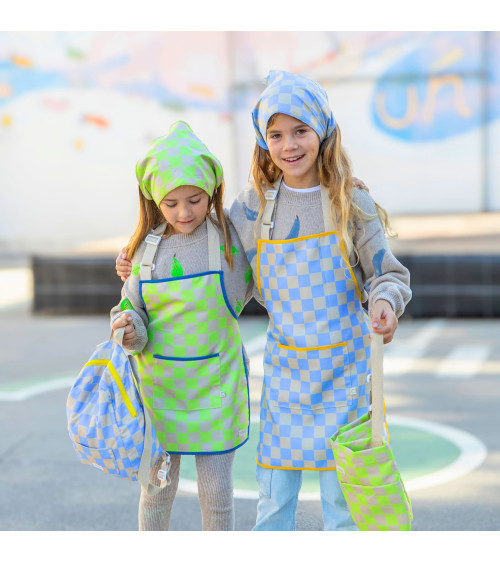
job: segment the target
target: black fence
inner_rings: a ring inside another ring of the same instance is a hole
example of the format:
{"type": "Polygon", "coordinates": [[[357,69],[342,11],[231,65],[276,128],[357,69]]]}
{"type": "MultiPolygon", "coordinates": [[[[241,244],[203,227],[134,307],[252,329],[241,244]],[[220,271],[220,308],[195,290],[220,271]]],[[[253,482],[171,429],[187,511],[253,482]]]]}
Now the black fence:
{"type": "MultiPolygon", "coordinates": [[[[437,317],[500,317],[500,255],[414,255],[397,257],[410,270],[413,295],[404,316],[414,318],[437,317]]],[[[58,257],[34,256],[32,262],[34,285],[34,312],[40,314],[97,314],[106,313],[119,302],[122,283],[115,273],[115,257],[58,257]]],[[[253,299],[244,309],[243,314],[250,315],[265,314],[265,310],[253,299]]]]}

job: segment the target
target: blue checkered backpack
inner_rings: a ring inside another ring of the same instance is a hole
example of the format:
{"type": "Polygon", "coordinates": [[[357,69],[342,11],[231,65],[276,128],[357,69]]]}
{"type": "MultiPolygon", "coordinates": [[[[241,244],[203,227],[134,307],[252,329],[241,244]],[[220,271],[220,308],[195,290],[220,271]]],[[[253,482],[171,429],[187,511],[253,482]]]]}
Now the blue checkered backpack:
{"type": "Polygon", "coordinates": [[[170,483],[168,472],[170,465],[170,455],[162,450],[147,411],[143,406],[138,383],[136,359],[125,352],[122,347],[124,328],[114,331],[114,338],[97,346],[95,352],[84,366],[70,391],[67,401],[67,418],[69,434],[78,457],[82,463],[92,466],[108,474],[139,482],[152,495],[170,483]],[[150,482],[150,468],[162,456],[162,468],[158,471],[159,487],[150,482]]]}

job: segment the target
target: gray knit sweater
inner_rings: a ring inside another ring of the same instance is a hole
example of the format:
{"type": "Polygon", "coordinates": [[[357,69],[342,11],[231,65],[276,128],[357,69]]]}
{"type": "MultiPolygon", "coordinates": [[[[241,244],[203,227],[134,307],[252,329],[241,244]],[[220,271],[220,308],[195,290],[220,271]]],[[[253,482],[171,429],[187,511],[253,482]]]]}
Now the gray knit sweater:
{"type": "MultiPolygon", "coordinates": [[[[362,302],[368,301],[369,312],[376,300],[383,299],[391,303],[397,317],[401,316],[411,296],[409,271],[396,259],[389,248],[381,222],[378,218],[356,223],[355,228],[354,244],[359,254],[359,262],[352,268],[358,285],[362,292],[362,302]]],[[[320,191],[308,192],[294,192],[282,186],[279,190],[274,213],[274,226],[271,237],[276,240],[314,235],[325,231],[320,191]]],[[[230,210],[230,219],[235,226],[253,270],[255,283],[253,296],[263,305],[262,298],[259,293],[255,276],[256,258],[256,243],[254,235],[260,203],[257,195],[251,183],[239,193],[230,210]]],[[[353,198],[355,204],[362,210],[371,215],[376,215],[376,207],[368,191],[355,187],[353,198]]],[[[353,252],[349,258],[351,265],[357,263],[353,252]]],[[[260,239],[260,219],[256,229],[260,239]]]]}
{"type": "MultiPolygon", "coordinates": [[[[155,267],[151,274],[151,279],[163,279],[170,278],[176,275],[190,275],[202,273],[209,270],[208,257],[208,241],[206,221],[190,234],[175,234],[161,241],[155,257],[155,267]]],[[[228,219],[232,239],[233,269],[231,270],[224,256],[223,247],[221,251],[221,265],[224,283],[228,300],[233,310],[238,316],[247,302],[251,299],[253,286],[253,282],[246,255],[234,227],[228,219]]],[[[123,285],[120,303],[111,309],[110,316],[111,325],[115,319],[126,311],[131,314],[136,332],[136,339],[132,346],[126,350],[130,353],[136,353],[142,351],[147,342],[147,336],[148,316],[139,292],[140,275],[134,272],[134,265],[140,263],[147,244],[143,240],[132,259],[133,272],[123,285]],[[127,298],[133,308],[125,301],[127,298]]],[[[224,239],[221,230],[219,233],[222,248],[224,239]]]]}

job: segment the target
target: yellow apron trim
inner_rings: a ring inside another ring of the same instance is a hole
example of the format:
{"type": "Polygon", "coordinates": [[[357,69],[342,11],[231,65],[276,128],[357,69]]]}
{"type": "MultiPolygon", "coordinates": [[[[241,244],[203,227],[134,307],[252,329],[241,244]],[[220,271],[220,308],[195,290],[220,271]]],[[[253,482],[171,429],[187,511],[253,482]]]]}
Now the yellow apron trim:
{"type": "Polygon", "coordinates": [[[338,347],[345,346],[347,342],[342,342],[342,343],[331,345],[321,346],[317,347],[301,348],[287,346],[277,343],[277,346],[284,349],[296,351],[308,351],[323,350],[330,349],[338,347]]]}
{"type": "Polygon", "coordinates": [[[386,416],[385,399],[384,397],[383,399],[383,403],[384,417],[385,429],[386,427],[387,439],[389,443],[389,434],[387,422],[386,416]]]}
{"type": "Polygon", "coordinates": [[[331,471],[331,470],[335,471],[337,467],[319,468],[315,468],[293,467],[285,467],[271,466],[265,465],[261,463],[256,459],[256,463],[260,466],[267,469],[293,470],[306,471],[308,470],[313,471],[331,471]]]}
{"type": "Polygon", "coordinates": [[[260,256],[261,252],[260,248],[262,242],[269,242],[262,239],[259,239],[257,246],[256,271],[257,269],[257,285],[259,292],[262,296],[261,290],[261,286],[260,279],[261,281],[260,268],[260,256]]]}
{"type": "Polygon", "coordinates": [[[111,360],[102,359],[100,360],[92,360],[85,364],[84,368],[85,367],[93,365],[102,365],[107,367],[119,389],[121,395],[124,402],[132,417],[137,417],[137,413],[132,404],[127,394],[119,375],[113,365],[111,360]]]}

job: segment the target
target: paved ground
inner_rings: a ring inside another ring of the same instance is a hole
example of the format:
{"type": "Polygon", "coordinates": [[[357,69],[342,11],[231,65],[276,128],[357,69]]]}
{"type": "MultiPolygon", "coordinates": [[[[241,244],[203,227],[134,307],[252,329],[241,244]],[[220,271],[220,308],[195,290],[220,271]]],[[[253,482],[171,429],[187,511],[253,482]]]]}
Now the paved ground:
{"type": "MultiPolygon", "coordinates": [[[[394,441],[399,444],[397,453],[407,484],[415,483],[415,489],[409,487],[415,515],[413,530],[500,530],[500,447],[497,430],[500,383],[500,351],[498,344],[500,321],[459,321],[434,319],[429,321],[401,320],[397,341],[387,347],[385,393],[389,424],[393,417],[403,417],[404,421],[439,424],[422,430],[394,425],[394,441]],[[439,477],[437,482],[419,484],[418,475],[439,477]],[[445,433],[440,444],[435,437],[444,427],[445,433]],[[488,453],[482,462],[481,443],[488,453]],[[454,437],[453,430],[466,432],[454,437]],[[469,351],[464,359],[463,348],[469,351]],[[455,472],[445,473],[452,466],[455,472]]],[[[135,530],[137,525],[138,484],[109,477],[78,463],[66,432],[65,403],[70,384],[98,342],[108,338],[107,319],[100,317],[35,317],[23,305],[0,310],[0,339],[2,346],[0,365],[0,423],[2,430],[0,438],[0,497],[0,530],[135,530]]],[[[236,530],[250,530],[254,522],[256,506],[256,485],[252,478],[253,453],[249,444],[238,452],[235,463],[235,473],[244,466],[247,477],[236,488],[236,530]]],[[[174,503],[172,530],[200,530],[201,520],[197,497],[193,489],[193,471],[186,462],[182,469],[183,485],[174,503]]],[[[252,360],[250,382],[252,413],[256,415],[261,382],[262,336],[266,321],[260,317],[242,317],[242,329],[252,360]]],[[[314,498],[318,486],[305,480],[297,516],[298,530],[322,530],[320,502],[314,498]]]]}

